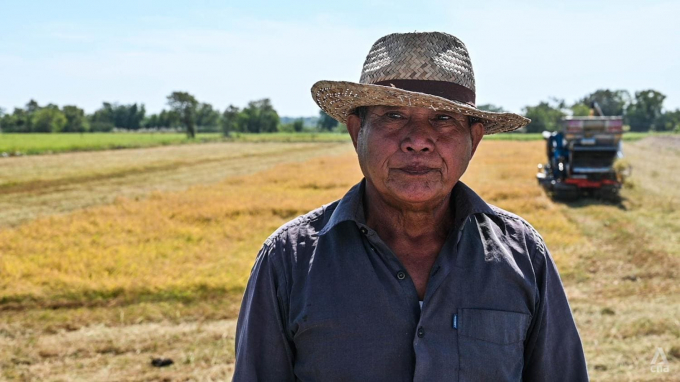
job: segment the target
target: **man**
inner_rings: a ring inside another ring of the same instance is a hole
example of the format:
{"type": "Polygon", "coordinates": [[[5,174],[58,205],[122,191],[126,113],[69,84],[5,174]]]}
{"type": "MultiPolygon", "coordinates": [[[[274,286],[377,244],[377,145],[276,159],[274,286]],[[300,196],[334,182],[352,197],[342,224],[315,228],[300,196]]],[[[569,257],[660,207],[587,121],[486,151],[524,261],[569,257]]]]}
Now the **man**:
{"type": "Polygon", "coordinates": [[[580,381],[588,378],[581,342],[555,265],[540,236],[523,218],[489,205],[459,181],[484,134],[515,130],[530,121],[516,114],[484,112],[475,108],[474,76],[467,51],[460,39],[444,33],[409,33],[388,35],[375,42],[365,62],[360,83],[321,81],[312,86],[312,96],[326,113],[347,125],[365,178],[339,200],[286,223],[266,240],[253,268],[240,311],[236,335],[235,381],[580,381]]]}

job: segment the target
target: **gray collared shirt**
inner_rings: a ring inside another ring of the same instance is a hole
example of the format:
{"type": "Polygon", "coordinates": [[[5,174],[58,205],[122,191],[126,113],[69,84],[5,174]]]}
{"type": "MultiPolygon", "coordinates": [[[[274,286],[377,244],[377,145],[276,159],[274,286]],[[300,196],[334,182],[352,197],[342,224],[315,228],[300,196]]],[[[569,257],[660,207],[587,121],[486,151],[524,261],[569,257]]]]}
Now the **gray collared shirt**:
{"type": "Polygon", "coordinates": [[[486,203],[463,183],[458,182],[451,193],[454,226],[432,268],[421,309],[416,289],[406,270],[391,250],[365,222],[363,204],[365,178],[340,199],[286,223],[266,240],[255,262],[244,296],[237,324],[235,381],[547,381],[583,381],[588,379],[582,346],[557,269],[541,237],[527,222],[515,215],[486,203]]]}

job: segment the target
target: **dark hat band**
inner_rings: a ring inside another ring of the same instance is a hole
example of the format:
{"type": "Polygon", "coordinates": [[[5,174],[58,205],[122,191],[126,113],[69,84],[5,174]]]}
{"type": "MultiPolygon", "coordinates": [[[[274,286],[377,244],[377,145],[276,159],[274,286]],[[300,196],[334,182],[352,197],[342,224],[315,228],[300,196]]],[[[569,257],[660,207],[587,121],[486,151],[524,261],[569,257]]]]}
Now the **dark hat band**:
{"type": "Polygon", "coordinates": [[[453,101],[465,103],[471,106],[475,107],[475,93],[468,88],[455,83],[444,81],[418,80],[398,79],[376,82],[375,85],[379,85],[389,87],[395,87],[404,90],[428,94],[441,97],[453,101]]]}

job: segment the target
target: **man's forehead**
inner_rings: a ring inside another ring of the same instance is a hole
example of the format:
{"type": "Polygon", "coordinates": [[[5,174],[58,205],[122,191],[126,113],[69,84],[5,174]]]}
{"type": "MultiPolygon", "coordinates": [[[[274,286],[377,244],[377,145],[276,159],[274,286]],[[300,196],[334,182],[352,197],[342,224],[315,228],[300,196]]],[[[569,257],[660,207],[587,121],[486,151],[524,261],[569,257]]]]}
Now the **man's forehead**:
{"type": "Polygon", "coordinates": [[[451,111],[443,110],[438,110],[431,108],[400,106],[374,105],[374,106],[368,106],[369,112],[375,112],[398,111],[423,113],[438,114],[446,114],[462,119],[467,117],[463,114],[451,111]]]}

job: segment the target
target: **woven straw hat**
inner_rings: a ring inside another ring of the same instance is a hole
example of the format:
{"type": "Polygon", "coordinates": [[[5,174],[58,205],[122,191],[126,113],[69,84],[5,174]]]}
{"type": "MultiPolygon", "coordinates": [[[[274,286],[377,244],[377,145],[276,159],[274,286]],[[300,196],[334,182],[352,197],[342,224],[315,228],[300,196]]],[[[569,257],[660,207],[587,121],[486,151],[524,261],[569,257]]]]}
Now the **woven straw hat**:
{"type": "Polygon", "coordinates": [[[312,96],[320,108],[336,120],[345,123],[347,118],[357,107],[378,105],[422,107],[455,112],[479,118],[485,126],[485,135],[515,130],[528,124],[530,120],[522,116],[511,113],[498,113],[479,110],[475,106],[475,84],[474,75],[468,52],[462,41],[449,34],[437,32],[426,33],[395,33],[380,38],[372,47],[365,61],[359,83],[340,81],[320,81],[314,84],[311,90],[312,96]]]}

